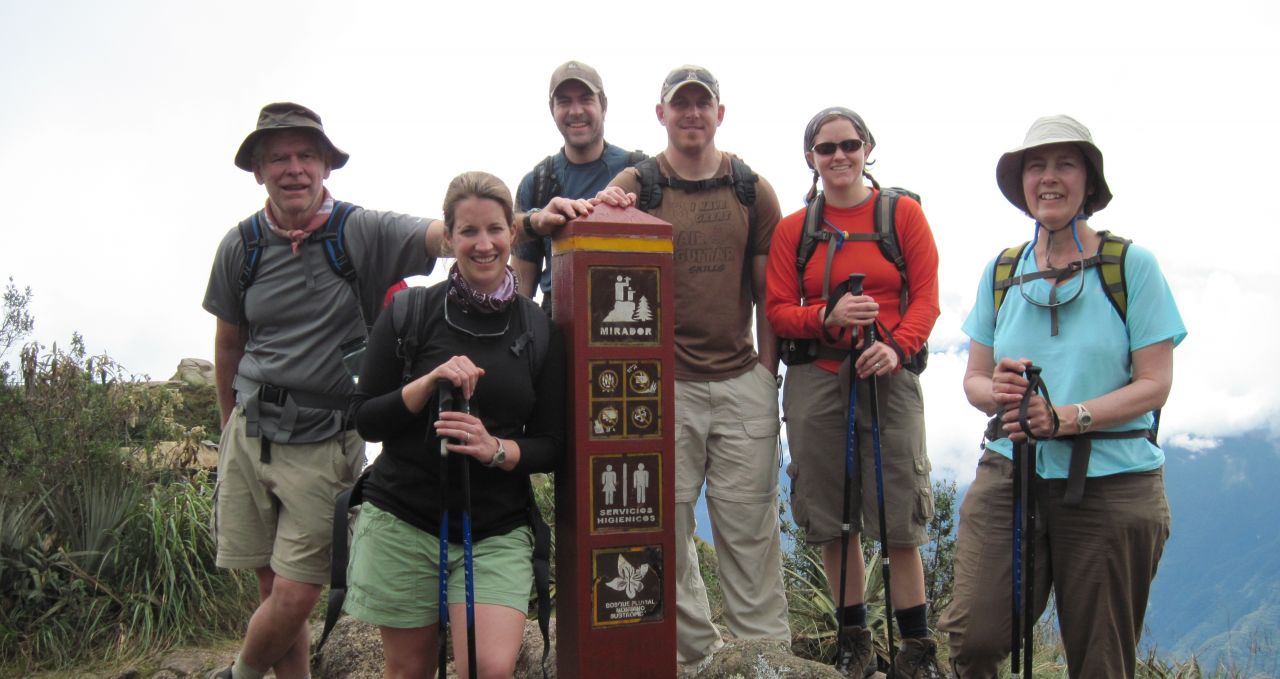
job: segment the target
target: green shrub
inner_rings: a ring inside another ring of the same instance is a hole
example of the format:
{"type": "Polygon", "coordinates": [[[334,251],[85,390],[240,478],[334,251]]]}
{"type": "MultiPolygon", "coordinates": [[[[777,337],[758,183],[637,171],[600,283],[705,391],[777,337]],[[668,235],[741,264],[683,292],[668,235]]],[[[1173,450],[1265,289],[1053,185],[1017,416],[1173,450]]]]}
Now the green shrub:
{"type": "Polygon", "coordinates": [[[0,365],[0,474],[7,480],[0,490],[0,676],[136,656],[200,639],[239,633],[257,599],[257,589],[251,573],[229,574],[214,568],[214,544],[208,530],[212,506],[212,485],[204,474],[175,468],[151,455],[155,442],[203,436],[203,428],[174,419],[183,402],[177,390],[138,381],[107,356],[89,357],[79,336],[74,334],[67,351],[30,344],[23,348],[17,374],[0,365]]]}

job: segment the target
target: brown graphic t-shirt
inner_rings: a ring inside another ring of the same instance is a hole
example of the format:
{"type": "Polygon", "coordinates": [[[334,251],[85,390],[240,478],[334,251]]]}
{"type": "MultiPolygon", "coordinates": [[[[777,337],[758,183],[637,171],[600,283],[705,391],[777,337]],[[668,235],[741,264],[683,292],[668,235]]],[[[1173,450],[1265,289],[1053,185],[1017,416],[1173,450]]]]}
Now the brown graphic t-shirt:
{"type": "MultiPolygon", "coordinates": [[[[732,378],[748,371],[756,360],[753,338],[754,321],[749,258],[767,255],[774,228],[781,216],[776,193],[762,176],[757,182],[755,204],[750,210],[739,202],[732,185],[694,193],[662,186],[662,204],[649,213],[673,225],[675,307],[675,371],[677,379],[715,381],[732,378]],[[750,213],[755,213],[754,243],[748,244],[750,213]]],[[[610,182],[628,192],[639,193],[639,173],[630,167],[610,182]]],[[[678,178],[663,154],[656,156],[662,175],[678,178]]],[[[724,153],[716,178],[730,174],[730,154],[724,153]]]]}

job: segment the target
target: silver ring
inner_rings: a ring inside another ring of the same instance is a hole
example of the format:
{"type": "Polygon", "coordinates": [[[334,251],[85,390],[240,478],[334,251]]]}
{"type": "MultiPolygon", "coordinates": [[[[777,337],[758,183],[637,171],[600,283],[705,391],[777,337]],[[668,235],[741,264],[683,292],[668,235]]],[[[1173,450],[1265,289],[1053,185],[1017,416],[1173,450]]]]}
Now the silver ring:
{"type": "Polygon", "coordinates": [[[469,443],[471,436],[471,432],[466,432],[468,433],[465,433],[464,443],[469,443]]]}
{"type": "Polygon", "coordinates": [[[877,362],[874,366],[875,369],[879,369],[880,368],[882,364],[881,362],[877,362]]]}

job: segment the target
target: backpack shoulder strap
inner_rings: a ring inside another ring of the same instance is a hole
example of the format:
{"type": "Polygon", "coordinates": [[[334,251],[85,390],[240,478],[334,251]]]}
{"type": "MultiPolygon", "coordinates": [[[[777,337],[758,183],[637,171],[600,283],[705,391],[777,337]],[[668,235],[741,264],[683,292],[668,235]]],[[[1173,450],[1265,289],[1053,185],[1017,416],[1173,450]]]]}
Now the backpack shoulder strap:
{"type": "Polygon", "coordinates": [[[898,239],[896,220],[896,209],[899,199],[903,196],[909,196],[919,204],[921,197],[910,191],[896,187],[888,187],[880,191],[876,201],[874,216],[875,230],[878,236],[877,243],[884,257],[894,265],[900,275],[900,315],[905,315],[909,301],[906,265],[898,239]]]}
{"type": "Polygon", "coordinates": [[[1125,259],[1131,241],[1113,234],[1108,231],[1099,231],[1102,241],[1099,250],[1099,264],[1097,268],[1101,282],[1111,303],[1123,321],[1127,321],[1127,286],[1124,273],[1125,259]]]}
{"type": "Polygon", "coordinates": [[[397,339],[396,354],[402,361],[402,385],[412,381],[413,361],[423,344],[423,331],[424,313],[432,307],[434,299],[431,295],[432,288],[416,286],[402,291],[393,296],[391,308],[393,327],[397,339]]]}
{"type": "Polygon", "coordinates": [[[636,208],[647,212],[660,206],[662,202],[662,186],[669,185],[665,183],[666,178],[661,175],[656,158],[647,158],[634,166],[638,173],[640,188],[637,198],[636,208]]]}
{"type": "MultiPolygon", "coordinates": [[[[806,206],[805,216],[800,237],[797,243],[796,264],[797,280],[801,298],[801,305],[805,304],[803,279],[808,262],[815,251],[819,241],[830,241],[831,235],[822,228],[823,213],[825,205],[825,198],[823,192],[818,192],[814,200],[806,206]]],[[[827,291],[823,290],[824,297],[827,291]]]]}
{"type": "Polygon", "coordinates": [[[559,183],[554,175],[554,159],[550,154],[537,164],[532,171],[534,177],[533,192],[531,198],[532,203],[530,207],[542,208],[549,202],[551,198],[559,194],[560,190],[559,183]]]}
{"type": "Polygon", "coordinates": [[[525,332],[516,339],[510,349],[517,357],[527,350],[532,378],[536,381],[542,370],[549,349],[550,335],[549,319],[539,306],[527,297],[517,296],[522,322],[525,332]]]}
{"type": "Polygon", "coordinates": [[[637,165],[641,162],[649,159],[649,156],[641,150],[636,150],[627,153],[624,163],[626,167],[633,167],[637,165]]]}
{"type": "Polygon", "coordinates": [[[997,259],[993,272],[994,315],[998,316],[999,310],[1004,300],[1007,290],[1013,283],[1013,275],[1026,247],[1030,244],[1028,240],[1019,245],[1007,248],[1001,252],[997,259]]]}
{"type": "Polygon", "coordinates": [[[244,250],[244,256],[240,276],[237,283],[241,320],[245,319],[245,297],[248,289],[255,279],[261,259],[262,253],[267,244],[264,211],[260,211],[239,222],[238,229],[244,250]]]}
{"type": "Polygon", "coordinates": [[[730,175],[737,199],[743,205],[749,208],[754,206],[756,199],[756,187],[759,177],[745,162],[736,156],[730,156],[730,175]]]}
{"type": "Polygon", "coordinates": [[[358,207],[351,203],[336,200],[329,218],[317,237],[323,248],[328,265],[335,275],[348,282],[357,301],[357,306],[367,333],[372,327],[373,321],[377,314],[377,309],[367,309],[365,301],[361,295],[358,273],[345,248],[345,226],[350,215],[358,207]]]}

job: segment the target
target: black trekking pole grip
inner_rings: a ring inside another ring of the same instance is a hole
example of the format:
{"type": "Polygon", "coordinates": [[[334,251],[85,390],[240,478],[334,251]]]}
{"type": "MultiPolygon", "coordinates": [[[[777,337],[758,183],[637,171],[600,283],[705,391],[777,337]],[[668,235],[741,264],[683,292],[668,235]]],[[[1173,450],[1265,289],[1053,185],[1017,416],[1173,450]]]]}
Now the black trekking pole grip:
{"type": "Polygon", "coordinates": [[[863,281],[865,277],[865,274],[859,273],[852,273],[848,275],[849,293],[850,295],[860,296],[864,294],[863,287],[863,281]]]}

